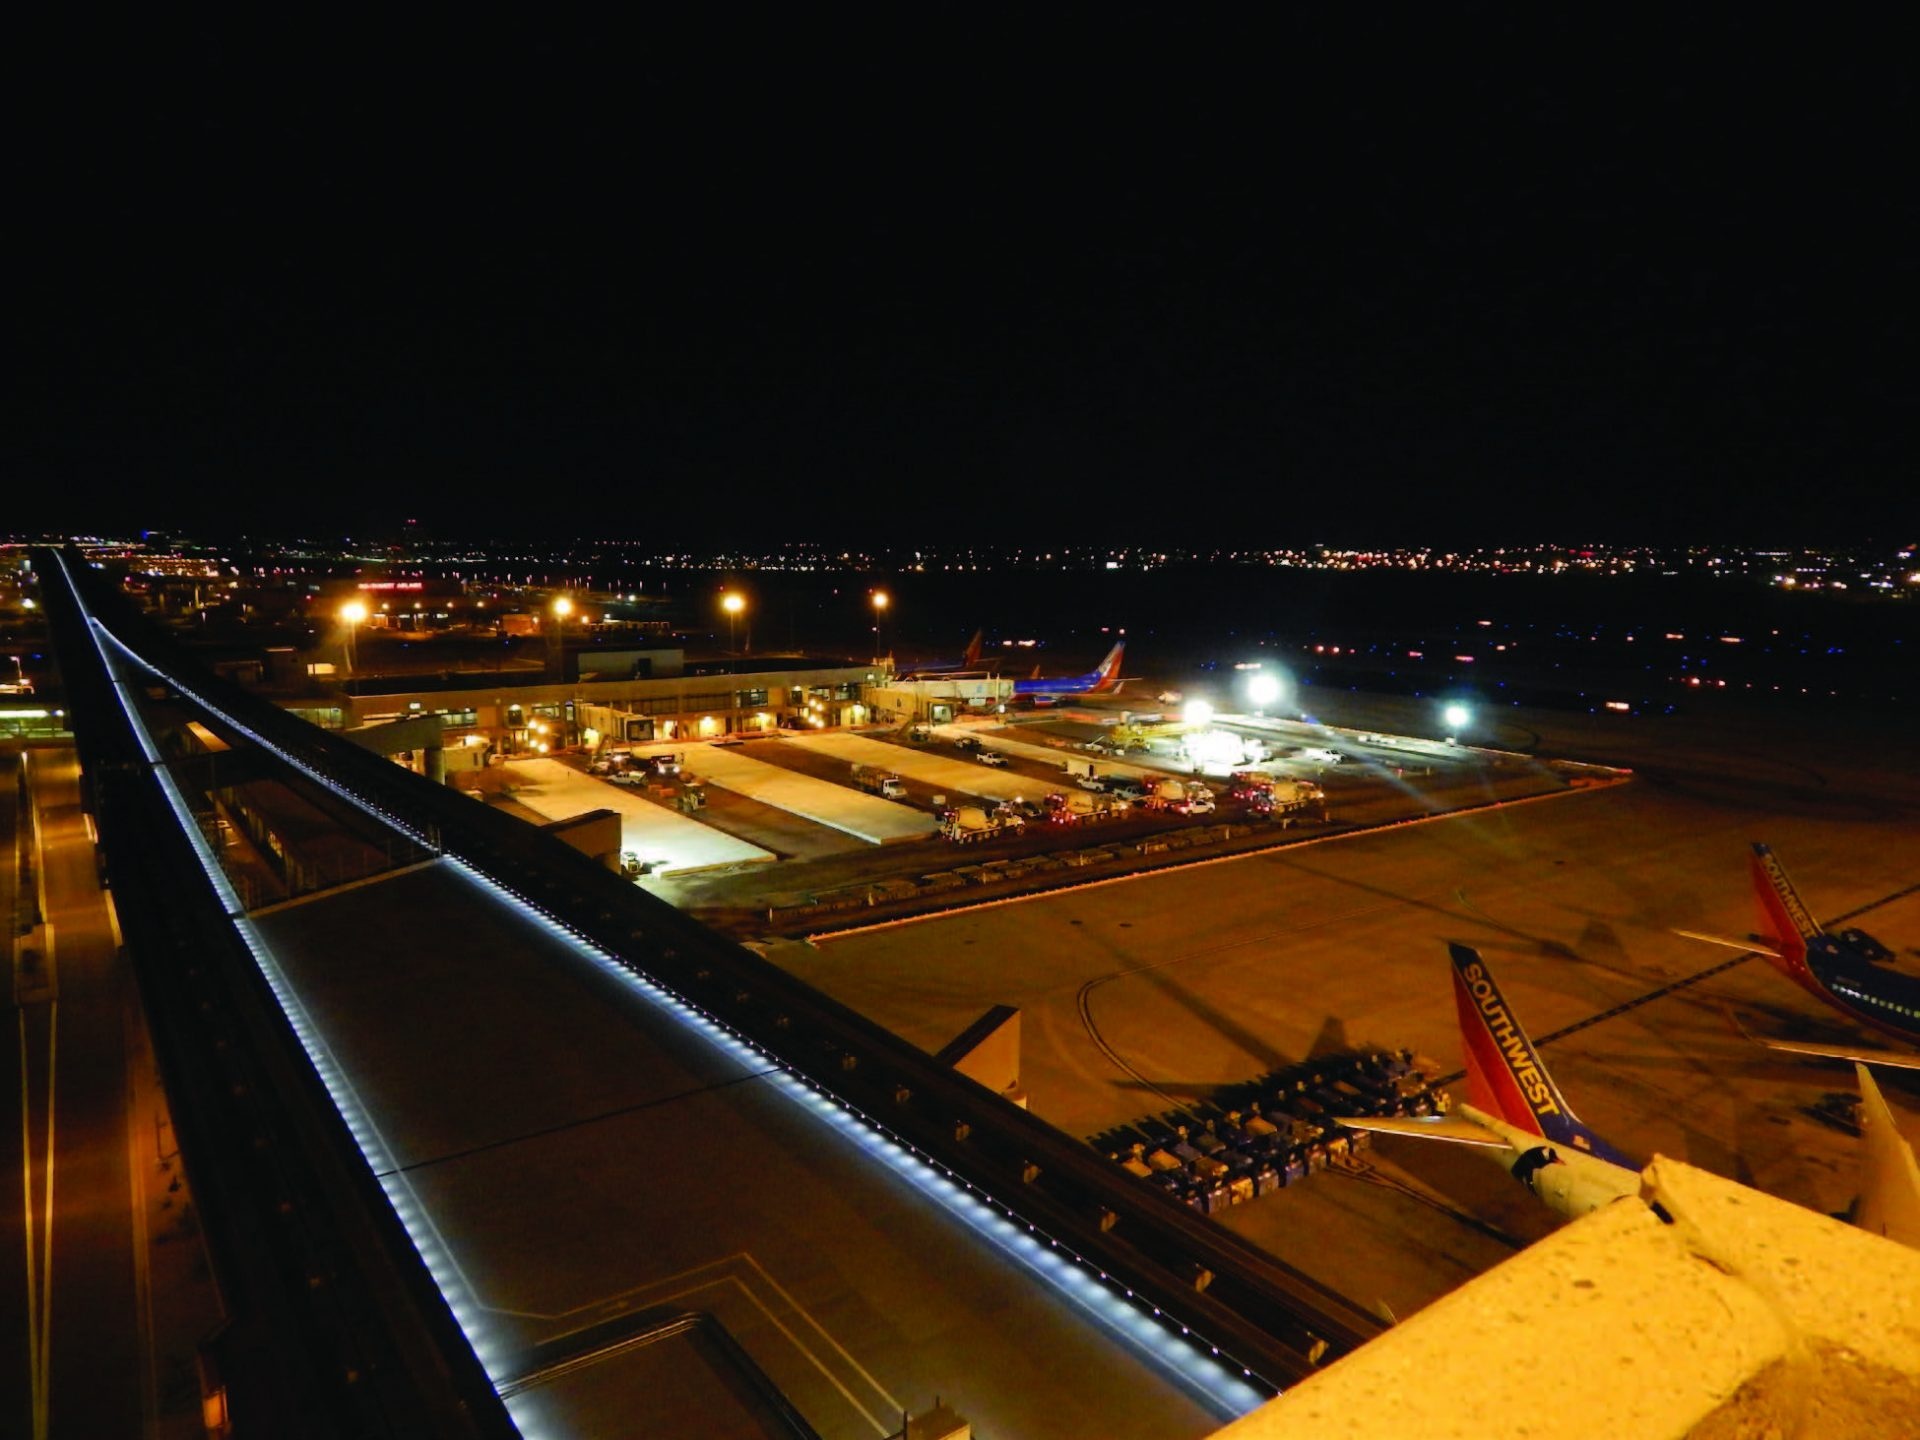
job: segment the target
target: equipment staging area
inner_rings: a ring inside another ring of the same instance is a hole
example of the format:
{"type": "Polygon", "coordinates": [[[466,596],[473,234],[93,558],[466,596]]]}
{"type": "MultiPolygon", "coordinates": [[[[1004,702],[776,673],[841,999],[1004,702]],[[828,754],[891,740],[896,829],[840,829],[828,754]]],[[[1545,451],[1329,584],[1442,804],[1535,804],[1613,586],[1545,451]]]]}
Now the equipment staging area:
{"type": "MultiPolygon", "coordinates": [[[[1206,1434],[1260,1394],[1097,1286],[1057,1286],[1047,1250],[820,1098],[779,1061],[608,963],[454,857],[393,852],[389,870],[255,909],[256,953],[427,1264],[523,1430],[595,1433],[643,1402],[671,1430],[733,1403],[746,1427],[778,1399],[821,1434],[886,1436],[899,1412],[944,1399],[986,1434],[1206,1434]]],[[[1741,745],[1727,723],[1605,729],[1585,720],[1516,715],[1508,751],[1576,756],[1633,770],[1629,782],[1572,789],[1542,762],[1514,763],[1502,782],[1464,761],[1443,787],[1481,807],[1450,815],[1378,761],[1339,778],[1348,827],[1262,832],[1263,851],[1088,882],[760,949],[776,964],[928,1053],[996,1005],[1023,1013],[1021,1083],[1035,1116],[1074,1141],[1334,1049],[1406,1047],[1443,1072],[1456,1052],[1443,946],[1457,940],[1484,950],[1581,1116],[1624,1148],[1668,1152],[1823,1211],[1848,1204],[1854,1142],[1807,1117],[1837,1081],[1827,1068],[1766,1053],[1725,1025],[1723,1003],[1769,1033],[1810,1036],[1839,1029],[1761,965],[1675,937],[1672,929],[1745,930],[1744,846],[1764,838],[1789,862],[1821,919],[1867,924],[1909,956],[1917,924],[1914,757],[1778,725],[1769,745],[1741,745]],[[1786,757],[1873,754],[1871,770],[1786,757]]],[[[1406,1315],[1547,1229],[1524,1190],[1494,1170],[1383,1139],[1351,1168],[1327,1170],[1226,1212],[1217,1222],[1323,1286],[1356,1315],[1406,1315]]],[[[185,715],[159,686],[121,684],[164,727],[185,715]]],[[[589,928],[596,881],[633,890],[588,866],[570,905],[589,928]]],[[[1393,716],[1353,714],[1350,727],[1391,733],[1393,716]]],[[[705,1003],[742,1005],[752,996],[735,981],[705,1003]]],[[[1910,1115],[1912,1086],[1893,1082],[1889,1098],[1910,1115]]],[[[906,850],[866,845],[831,862],[906,850]]],[[[1078,1150],[1055,1167],[1102,1168],[1078,1150]]],[[[374,760],[379,779],[422,783],[374,760]]]]}
{"type": "MultiPolygon", "coordinates": [[[[1534,713],[1543,747],[1634,767],[1632,783],[1321,841],[860,932],[768,947],[769,958],[930,1050],[992,1003],[1023,1011],[1023,1084],[1034,1112],[1076,1137],[1165,1111],[1329,1049],[1408,1046],[1446,1075],[1461,1068],[1445,942],[1462,940],[1487,954],[1581,1120],[1640,1156],[1666,1153],[1827,1213],[1844,1210],[1854,1195],[1859,1141],[1809,1117],[1827,1094],[1852,1088],[1847,1068],[1769,1053],[1728,1025],[1729,1006],[1755,1031],[1800,1038],[1847,1036],[1848,1027],[1765,965],[1672,934],[1674,927],[1741,935],[1753,928],[1746,844],[1765,838],[1787,862],[1818,917],[1865,926],[1911,963],[1920,942],[1920,839],[1914,746],[1869,768],[1831,763],[1817,732],[1794,734],[1778,751],[1734,744],[1725,729],[1669,722],[1652,732],[1534,713]],[[1623,1006],[1632,1008],[1555,1041],[1557,1032],[1623,1006]],[[1652,993],[1710,969],[1718,973],[1636,1005],[1652,993]],[[1790,757],[1822,753],[1816,768],[1790,757]]],[[[1354,1173],[1334,1169],[1225,1213],[1224,1223],[1358,1303],[1404,1315],[1501,1259],[1554,1223],[1523,1188],[1459,1148],[1379,1137],[1354,1173]]],[[[1882,1084],[1910,1134],[1920,1127],[1920,1086],[1909,1072],[1885,1071],[1882,1084]]]]}
{"type": "MultiPolygon", "coordinates": [[[[1457,751],[1417,780],[1390,768],[1395,749],[1351,742],[1419,723],[1411,701],[1318,696],[1361,762],[1322,776],[1346,824],[1332,833],[1270,836],[1272,849],[1149,872],[1112,874],[1045,893],[961,892],[914,916],[764,943],[769,959],[931,1052],[995,1004],[1023,1012],[1021,1081],[1034,1114],[1081,1139],[1147,1116],[1169,1117],[1223,1089],[1331,1051],[1406,1047],[1443,1077],[1461,1068],[1444,946],[1468,942],[1495,962],[1536,1040],[1624,1007],[1621,1013],[1546,1044],[1545,1054],[1581,1119],[1641,1155],[1670,1154],[1831,1214],[1851,1203],[1858,1141],[1813,1116],[1850,1078],[1841,1068],[1769,1054],[1728,1024],[1729,1008],[1751,1028],[1798,1037],[1844,1034],[1846,1028],[1764,966],[1674,935],[1676,927],[1744,935],[1753,923],[1743,861],[1749,841],[1766,837],[1789,861],[1820,917],[1852,916],[1910,955],[1920,930],[1920,839],[1907,819],[1920,797],[1879,768],[1835,767],[1824,721],[1776,748],[1744,744],[1725,726],[1671,719],[1637,727],[1605,718],[1528,711],[1493,723],[1510,752],[1457,751]],[[1626,783],[1572,791],[1521,749],[1632,770],[1626,783]],[[1786,757],[1821,754],[1818,768],[1786,757]]],[[[1222,1215],[1219,1221],[1362,1306],[1404,1316],[1550,1230],[1554,1222],[1519,1185],[1455,1148],[1385,1138],[1344,1164],[1222,1215]]],[[[1030,791],[1061,755],[1058,736],[1087,728],[1067,716],[984,734],[1017,760],[1010,771],[853,735],[758,742],[752,752],[825,781],[851,758],[876,763],[989,795],[1030,791]]],[[[700,914],[809,883],[927,868],[912,852],[858,846],[815,862],[647,882],[649,888],[700,914]]],[[[1919,1110],[1914,1083],[1895,1072],[1885,1084],[1899,1112],[1919,1110]]]]}

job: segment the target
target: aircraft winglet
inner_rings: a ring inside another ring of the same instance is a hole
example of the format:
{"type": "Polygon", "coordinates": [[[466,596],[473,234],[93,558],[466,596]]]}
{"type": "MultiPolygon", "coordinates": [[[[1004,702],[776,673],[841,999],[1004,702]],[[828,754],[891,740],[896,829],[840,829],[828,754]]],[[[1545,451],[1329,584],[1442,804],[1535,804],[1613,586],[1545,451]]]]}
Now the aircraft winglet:
{"type": "Polygon", "coordinates": [[[1861,1194],[1852,1218],[1858,1227],[1913,1247],[1920,1247],[1920,1168],[1912,1148],[1896,1129],[1893,1117],[1866,1065],[1855,1063],[1862,1104],[1863,1173],[1861,1194]]]}

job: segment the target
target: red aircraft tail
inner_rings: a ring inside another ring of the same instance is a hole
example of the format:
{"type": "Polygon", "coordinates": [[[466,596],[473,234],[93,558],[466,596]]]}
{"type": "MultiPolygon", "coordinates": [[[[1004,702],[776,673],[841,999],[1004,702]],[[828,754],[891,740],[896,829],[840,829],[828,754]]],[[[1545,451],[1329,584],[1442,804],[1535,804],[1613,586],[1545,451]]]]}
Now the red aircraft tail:
{"type": "Polygon", "coordinates": [[[1457,1015],[1464,1044],[1470,1102],[1478,1109],[1522,1131],[1629,1168],[1638,1167],[1576,1118],[1481,957],[1470,946],[1450,944],[1457,1015]]]}
{"type": "Polygon", "coordinates": [[[1824,933],[1799,896],[1780,863],[1767,846],[1756,842],[1752,847],[1751,870],[1760,911],[1760,935],[1771,948],[1770,961],[1793,981],[1818,991],[1823,988],[1815,980],[1807,964],[1808,945],[1824,933]]]}
{"type": "Polygon", "coordinates": [[[1094,673],[1095,679],[1088,693],[1106,693],[1118,688],[1120,682],[1119,675],[1125,642],[1117,642],[1094,673]]]}

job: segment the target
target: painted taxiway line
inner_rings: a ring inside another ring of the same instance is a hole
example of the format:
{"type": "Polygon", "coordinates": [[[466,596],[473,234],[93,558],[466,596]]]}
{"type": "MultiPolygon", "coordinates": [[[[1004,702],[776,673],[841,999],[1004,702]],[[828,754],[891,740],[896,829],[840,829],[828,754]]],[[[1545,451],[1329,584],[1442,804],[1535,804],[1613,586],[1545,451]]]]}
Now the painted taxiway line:
{"type": "Polygon", "coordinates": [[[1280,851],[1338,842],[1399,829],[1486,814],[1496,810],[1597,792],[1626,783],[1631,777],[1622,777],[1563,791],[1499,801],[1343,831],[1337,834],[1303,837],[1222,855],[1166,864],[1112,876],[1060,885],[846,928],[808,934],[801,939],[818,949],[827,942],[969,913],[1159,877],[1178,872],[1231,863],[1280,851]]]}

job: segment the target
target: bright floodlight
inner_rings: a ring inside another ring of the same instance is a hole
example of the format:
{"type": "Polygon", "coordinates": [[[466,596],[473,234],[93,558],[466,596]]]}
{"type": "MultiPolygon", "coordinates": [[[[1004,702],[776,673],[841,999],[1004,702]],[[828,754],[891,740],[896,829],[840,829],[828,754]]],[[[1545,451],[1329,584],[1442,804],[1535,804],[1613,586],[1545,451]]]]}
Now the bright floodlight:
{"type": "Polygon", "coordinates": [[[1248,696],[1256,708],[1264,709],[1276,703],[1280,697],[1281,689],[1278,679],[1272,675],[1263,672],[1254,674],[1247,683],[1248,696]]]}
{"type": "Polygon", "coordinates": [[[1214,707],[1205,699],[1196,699],[1187,702],[1183,709],[1183,719],[1189,726],[1202,727],[1210,724],[1214,716],[1214,707]]]}
{"type": "Polygon", "coordinates": [[[1199,768],[1202,773],[1225,775],[1246,763],[1247,759],[1244,743],[1240,737],[1230,732],[1221,730],[1209,730],[1187,736],[1183,743],[1183,750],[1190,762],[1199,768]]]}
{"type": "Polygon", "coordinates": [[[876,611],[884,612],[890,604],[890,597],[887,591],[878,590],[872,593],[872,604],[876,611]]]}
{"type": "Polygon", "coordinates": [[[1444,706],[1443,715],[1446,725],[1450,731],[1457,731],[1466,727],[1471,718],[1471,712],[1467,706],[1457,703],[1451,703],[1444,706]]]}
{"type": "Polygon", "coordinates": [[[367,605],[358,599],[343,603],[339,611],[339,618],[348,625],[356,625],[365,621],[369,614],[367,605]]]}
{"type": "Polygon", "coordinates": [[[739,614],[744,608],[744,600],[742,596],[736,593],[728,593],[723,598],[721,602],[722,607],[730,616],[739,614]]]}
{"type": "Polygon", "coordinates": [[[555,598],[552,603],[552,611],[557,617],[564,619],[572,613],[574,608],[573,603],[569,597],[562,595],[555,598]]]}

